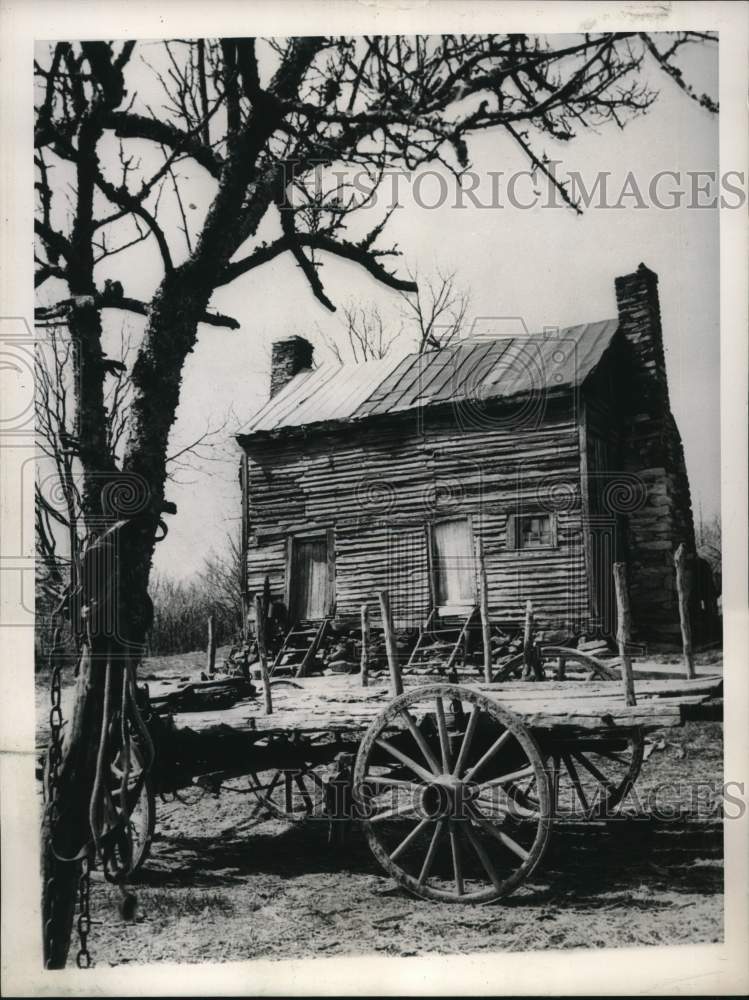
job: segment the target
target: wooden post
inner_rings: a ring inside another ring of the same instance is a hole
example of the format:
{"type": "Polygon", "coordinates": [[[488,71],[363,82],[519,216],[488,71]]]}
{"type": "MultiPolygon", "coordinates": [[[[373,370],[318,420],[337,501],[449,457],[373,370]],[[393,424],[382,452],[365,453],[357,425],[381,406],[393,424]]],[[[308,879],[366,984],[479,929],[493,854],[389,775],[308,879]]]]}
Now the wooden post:
{"type": "Polygon", "coordinates": [[[484,679],[487,684],[492,682],[492,662],[491,655],[488,592],[488,585],[482,543],[481,538],[476,538],[476,555],[479,573],[479,605],[481,618],[482,634],[484,679]]]}
{"type": "Polygon", "coordinates": [[[681,629],[685,672],[688,679],[692,679],[696,676],[695,672],[689,604],[691,584],[688,566],[688,559],[685,546],[682,542],[678,547],[674,556],[676,575],[676,582],[681,629]]]}
{"type": "Polygon", "coordinates": [[[385,635],[385,640],[393,694],[395,696],[400,695],[403,691],[400,667],[390,609],[389,596],[387,590],[381,590],[378,594],[385,635]]]}
{"type": "Polygon", "coordinates": [[[361,684],[364,688],[368,686],[369,648],[370,642],[370,627],[368,606],[365,604],[361,604],[361,635],[362,639],[360,668],[361,678],[361,684]]]}
{"type": "Polygon", "coordinates": [[[214,627],[215,623],[214,615],[210,615],[207,624],[207,642],[206,665],[206,671],[209,676],[213,675],[215,671],[216,649],[216,636],[214,627]]]}
{"type": "Polygon", "coordinates": [[[631,636],[631,614],[628,594],[626,564],[622,562],[618,562],[613,565],[618,621],[617,639],[621,666],[621,673],[626,706],[636,706],[633,671],[628,646],[631,636]]]}
{"type": "Polygon", "coordinates": [[[263,602],[260,596],[256,594],[255,601],[256,623],[255,622],[258,654],[260,666],[264,694],[265,708],[266,715],[272,715],[272,700],[271,695],[270,680],[268,672],[266,647],[265,640],[265,621],[263,613],[263,602]]]}
{"type": "Polygon", "coordinates": [[[535,674],[533,663],[534,656],[533,651],[533,608],[531,600],[527,600],[526,605],[525,614],[523,644],[523,677],[526,678],[530,676],[532,672],[535,674]]]}
{"type": "Polygon", "coordinates": [[[239,569],[242,616],[242,633],[243,643],[247,646],[249,635],[248,625],[249,605],[247,564],[249,531],[249,501],[248,478],[248,456],[244,451],[240,463],[241,504],[242,502],[240,545],[241,552],[239,569]]]}

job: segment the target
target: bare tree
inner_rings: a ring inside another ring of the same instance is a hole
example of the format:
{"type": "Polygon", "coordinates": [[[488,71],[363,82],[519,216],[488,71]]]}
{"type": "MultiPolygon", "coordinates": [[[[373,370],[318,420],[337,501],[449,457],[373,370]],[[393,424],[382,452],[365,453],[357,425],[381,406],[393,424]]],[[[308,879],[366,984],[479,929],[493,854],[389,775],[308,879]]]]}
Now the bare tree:
{"type": "Polygon", "coordinates": [[[243,608],[242,578],[241,565],[245,555],[242,550],[240,533],[235,532],[226,534],[223,550],[217,553],[213,552],[205,559],[203,567],[199,574],[199,580],[209,598],[214,612],[224,624],[227,632],[240,633],[242,628],[243,608]]]}
{"type": "MultiPolygon", "coordinates": [[[[35,486],[35,513],[36,547],[43,564],[62,589],[63,578],[75,584],[76,568],[85,539],[85,527],[80,490],[82,472],[74,435],[75,406],[71,382],[73,343],[58,323],[50,323],[44,336],[37,341],[35,363],[35,416],[38,457],[35,486]],[[60,551],[61,534],[65,542],[64,550],[60,551]],[[63,563],[69,568],[63,572],[63,563]]],[[[105,433],[108,447],[113,455],[121,455],[130,391],[126,364],[134,350],[131,335],[124,329],[120,333],[119,360],[107,359],[107,377],[104,390],[105,416],[105,433]]]]}
{"type": "Polygon", "coordinates": [[[343,329],[340,337],[335,337],[318,329],[319,338],[338,364],[350,362],[359,363],[384,358],[400,338],[403,331],[403,323],[390,329],[378,305],[357,307],[353,304],[342,306],[343,322],[343,329]]]}
{"type": "MultiPolygon", "coordinates": [[[[503,130],[570,205],[571,196],[549,171],[539,146],[545,136],[572,141],[578,129],[623,122],[649,108],[656,96],[639,73],[647,57],[684,87],[677,59],[685,45],[707,39],[703,33],[686,32],[671,36],[630,33],[536,38],[524,35],[322,37],[177,41],[143,49],[142,60],[133,60],[137,42],[57,42],[35,64],[37,92],[35,140],[38,319],[65,321],[70,335],[75,403],[73,443],[82,470],[81,507],[87,533],[101,532],[107,516],[124,514],[112,501],[121,485],[140,484],[144,502],[129,514],[119,573],[127,602],[118,606],[119,634],[136,656],[149,626],[148,576],[164,513],[175,511],[166,498],[168,440],[179,400],[183,366],[196,341],[199,325],[238,328],[236,320],[208,309],[214,291],[285,253],[291,254],[317,300],[332,310],[319,270],[322,256],[352,261],[391,289],[416,293],[415,284],[389,268],[398,250],[380,243],[387,215],[358,240],[348,236],[347,221],[373,198],[360,193],[362,184],[318,183],[327,168],[343,165],[367,177],[374,192],[387,169],[417,170],[421,164],[439,162],[457,175],[469,165],[468,135],[489,128],[503,130]],[[145,330],[130,376],[132,388],[122,458],[118,461],[109,438],[105,397],[107,362],[102,349],[102,310],[126,310],[145,317],[145,330]],[[162,273],[149,302],[127,295],[125,266],[120,281],[100,282],[100,266],[148,241],[158,248],[162,273]],[[177,170],[208,176],[213,185],[211,200],[199,224],[191,222],[177,170]],[[258,244],[258,227],[268,216],[276,222],[278,236],[258,244]],[[168,232],[163,200],[171,195],[179,222],[168,232]],[[101,154],[107,143],[120,149],[114,169],[101,154]],[[142,93],[161,97],[140,96],[138,73],[150,73],[142,93]]],[[[68,806],[63,818],[49,810],[45,815],[43,869],[46,963],[64,965],[72,922],[74,877],[51,848],[53,825],[62,823],[65,842],[78,847],[88,840],[88,799],[96,767],[96,741],[104,706],[104,672],[91,669],[96,658],[106,659],[115,673],[126,668],[112,653],[111,641],[93,633],[84,647],[79,672],[79,692],[55,783],[68,806]]]]}
{"type": "Polygon", "coordinates": [[[402,292],[401,296],[405,304],[404,315],[416,323],[420,354],[428,350],[438,350],[447,346],[460,335],[470,304],[470,296],[468,292],[459,288],[456,282],[455,272],[446,273],[438,270],[436,276],[425,280],[419,280],[418,271],[409,272],[417,290],[412,293],[402,292]]]}

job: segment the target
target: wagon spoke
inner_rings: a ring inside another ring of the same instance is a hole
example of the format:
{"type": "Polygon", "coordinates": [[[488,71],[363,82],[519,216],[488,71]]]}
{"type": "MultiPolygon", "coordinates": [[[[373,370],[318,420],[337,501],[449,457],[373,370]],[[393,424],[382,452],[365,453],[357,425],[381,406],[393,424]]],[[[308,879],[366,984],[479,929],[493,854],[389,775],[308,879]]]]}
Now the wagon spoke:
{"type": "Polygon", "coordinates": [[[424,817],[410,832],[389,855],[391,861],[397,859],[407,848],[421,832],[432,820],[428,817],[424,817]]]}
{"type": "Polygon", "coordinates": [[[452,860],[454,876],[457,894],[460,896],[464,894],[464,889],[461,852],[458,836],[458,832],[453,821],[449,821],[449,835],[451,846],[452,860]]]}
{"type": "Polygon", "coordinates": [[[519,779],[525,778],[535,774],[535,770],[534,765],[530,764],[525,767],[498,777],[490,779],[484,782],[480,783],[479,788],[484,789],[511,783],[519,779]]]}
{"type": "Polygon", "coordinates": [[[510,730],[505,730],[480,759],[477,763],[466,772],[464,780],[469,781],[475,779],[476,774],[490,761],[507,741],[511,735],[510,730]]]}
{"type": "Polygon", "coordinates": [[[385,775],[380,776],[371,774],[366,776],[365,784],[371,784],[408,789],[412,791],[418,790],[421,786],[416,782],[393,778],[385,775]]]}
{"type": "Polygon", "coordinates": [[[321,777],[311,768],[305,767],[303,774],[311,779],[315,785],[323,791],[325,787],[325,783],[321,777]]]}
{"type": "Polygon", "coordinates": [[[480,706],[474,705],[471,710],[471,712],[459,753],[452,775],[459,778],[468,755],[480,714],[480,706]]]}
{"type": "Polygon", "coordinates": [[[436,711],[438,726],[442,763],[444,773],[450,773],[450,752],[448,735],[444,707],[443,701],[441,697],[437,697],[436,702],[436,711]]]}
{"type": "Polygon", "coordinates": [[[251,772],[251,778],[255,781],[251,785],[251,789],[256,796],[258,800],[257,804],[251,815],[255,815],[263,806],[270,807],[270,797],[280,779],[282,771],[278,770],[273,777],[273,778],[268,786],[262,786],[256,772],[251,772]],[[264,791],[266,794],[259,794],[264,791]]]}
{"type": "Polygon", "coordinates": [[[524,861],[528,859],[529,853],[523,847],[501,830],[497,829],[492,823],[475,808],[468,806],[469,817],[476,822],[480,827],[524,861]]]}
{"type": "Polygon", "coordinates": [[[609,779],[590,761],[582,753],[574,753],[573,755],[586,770],[603,786],[608,789],[613,789],[617,786],[609,779]]]}
{"type": "Polygon", "coordinates": [[[375,741],[379,747],[385,750],[411,770],[424,781],[428,783],[432,781],[433,775],[410,757],[392,744],[387,740],[379,738],[375,741]]]}
{"type": "Polygon", "coordinates": [[[443,832],[445,823],[445,819],[440,819],[436,824],[428,850],[418,878],[418,884],[422,886],[428,877],[432,867],[436,853],[439,841],[443,832]]]}
{"type": "Polygon", "coordinates": [[[293,809],[292,784],[292,774],[288,771],[284,771],[284,787],[285,807],[286,813],[292,813],[293,809]]]}
{"type": "Polygon", "coordinates": [[[562,757],[569,773],[581,804],[586,812],[589,811],[590,807],[582,787],[577,771],[569,754],[563,754],[562,757]]]}
{"type": "Polygon", "coordinates": [[[486,873],[497,890],[501,889],[501,882],[497,873],[487,853],[475,835],[470,825],[466,825],[465,830],[466,835],[469,841],[480,861],[486,873]]]}
{"type": "Polygon", "coordinates": [[[313,811],[313,803],[301,774],[296,774],[294,777],[295,782],[303,799],[306,811],[310,815],[313,811]]]}
{"type": "Polygon", "coordinates": [[[489,809],[494,813],[499,813],[502,819],[509,817],[516,819],[526,819],[534,816],[538,813],[536,809],[527,808],[514,801],[500,803],[493,797],[486,799],[486,792],[481,792],[475,801],[481,803],[484,807],[489,809]]]}
{"type": "Polygon", "coordinates": [[[416,811],[416,805],[412,802],[405,802],[407,803],[395,806],[375,815],[370,817],[370,822],[375,823],[382,822],[386,820],[408,815],[416,811]]]}
{"type": "Polygon", "coordinates": [[[438,775],[442,773],[440,766],[437,761],[410,713],[405,710],[401,710],[400,714],[405,720],[414,739],[433,773],[433,774],[438,775]]]}

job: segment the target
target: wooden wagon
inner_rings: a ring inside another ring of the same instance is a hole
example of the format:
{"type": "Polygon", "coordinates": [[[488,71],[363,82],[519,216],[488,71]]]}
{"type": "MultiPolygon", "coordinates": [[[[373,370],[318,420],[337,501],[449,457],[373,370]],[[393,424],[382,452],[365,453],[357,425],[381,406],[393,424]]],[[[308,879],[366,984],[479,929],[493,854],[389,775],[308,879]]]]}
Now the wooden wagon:
{"type": "MultiPolygon", "coordinates": [[[[632,787],[641,768],[647,731],[677,726],[719,704],[721,677],[702,677],[692,680],[640,680],[636,706],[625,706],[620,681],[607,679],[461,684],[404,677],[405,691],[394,698],[386,678],[365,688],[355,674],[274,683],[272,715],[264,714],[257,700],[243,698],[228,708],[175,713],[152,721],[158,756],[157,780],[173,787],[196,783],[217,791],[223,783],[241,777],[254,808],[295,821],[325,819],[335,839],[353,820],[362,824],[373,853],[385,871],[405,888],[425,898],[459,902],[489,902],[507,894],[527,879],[541,861],[556,821],[611,817],[632,787]]],[[[143,847],[153,829],[152,802],[147,801],[132,825],[143,847]]]]}

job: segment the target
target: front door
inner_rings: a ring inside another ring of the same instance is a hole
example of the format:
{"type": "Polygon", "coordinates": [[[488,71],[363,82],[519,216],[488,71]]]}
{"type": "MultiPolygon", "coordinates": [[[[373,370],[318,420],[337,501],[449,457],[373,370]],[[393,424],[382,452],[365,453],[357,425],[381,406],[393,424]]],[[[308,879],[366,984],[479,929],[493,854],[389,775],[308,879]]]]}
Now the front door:
{"type": "Polygon", "coordinates": [[[292,621],[309,620],[319,620],[329,614],[332,595],[328,539],[326,535],[307,538],[291,538],[290,595],[290,617],[292,621]]]}
{"type": "Polygon", "coordinates": [[[435,599],[438,607],[471,605],[475,603],[476,597],[474,550],[472,530],[468,519],[462,518],[435,523],[432,530],[433,548],[435,599]]]}

